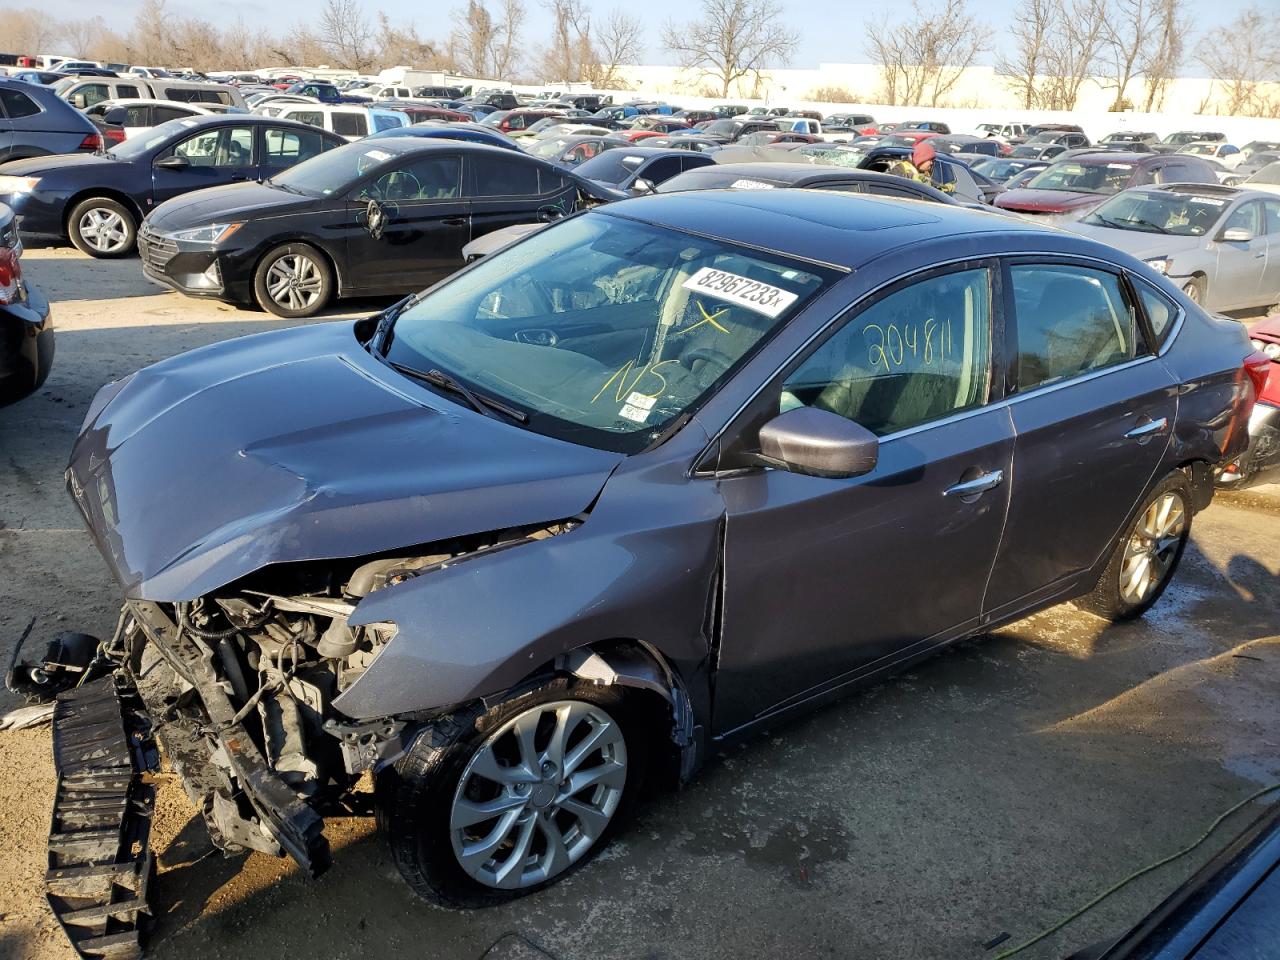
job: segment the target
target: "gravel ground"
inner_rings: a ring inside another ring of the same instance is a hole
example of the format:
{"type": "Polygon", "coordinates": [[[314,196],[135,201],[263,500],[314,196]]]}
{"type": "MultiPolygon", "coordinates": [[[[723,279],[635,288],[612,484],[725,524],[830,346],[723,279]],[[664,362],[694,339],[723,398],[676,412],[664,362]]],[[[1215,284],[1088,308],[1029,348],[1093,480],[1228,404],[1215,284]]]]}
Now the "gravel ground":
{"type": "MultiPolygon", "coordinates": [[[[256,855],[231,861],[211,853],[198,820],[175,782],[162,782],[152,842],[161,864],[153,889],[158,921],[152,952],[158,957],[319,956],[593,960],[787,956],[977,958],[993,955],[981,945],[1005,931],[1021,941],[1120,877],[1194,838],[1217,813],[1280,773],[1280,499],[1267,491],[1222,499],[1199,517],[1180,577],[1144,622],[1115,627],[1063,606],[952,650],[900,677],[777,730],[719,758],[685,792],[655,796],[596,864],[537,897],[483,912],[459,913],[423,906],[402,885],[369,820],[330,824],[336,864],[320,881],[305,880],[289,863],[256,855]]],[[[119,597],[63,489],[61,474],[71,442],[96,387],[151,361],[195,346],[283,325],[267,316],[166,293],[142,280],[136,261],[96,262],[68,250],[34,247],[24,260],[28,276],[54,299],[60,339],[53,375],[40,394],[0,412],[0,657],[34,617],[36,639],[69,628],[104,634],[114,622],[119,597]]],[[[53,781],[47,729],[0,734],[0,957],[72,958],[44,904],[40,882],[53,781]]],[[[1154,904],[1250,818],[1242,812],[1198,854],[1141,881],[1025,956],[1057,958],[1122,927],[1154,904]]]]}

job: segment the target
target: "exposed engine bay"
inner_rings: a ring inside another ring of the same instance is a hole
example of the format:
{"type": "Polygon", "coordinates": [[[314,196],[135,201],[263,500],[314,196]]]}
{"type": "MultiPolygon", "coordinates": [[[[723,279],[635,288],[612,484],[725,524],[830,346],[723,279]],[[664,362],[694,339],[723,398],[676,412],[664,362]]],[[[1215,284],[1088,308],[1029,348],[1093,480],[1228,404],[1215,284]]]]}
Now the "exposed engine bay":
{"type": "Polygon", "coordinates": [[[398,630],[394,623],[351,626],[348,619],[364,597],[471,557],[565,532],[578,524],[576,520],[465,538],[435,546],[432,552],[266,569],[213,595],[182,603],[127,602],[116,634],[101,653],[132,679],[171,767],[202,814],[215,844],[228,853],[255,850],[275,855],[286,853],[315,875],[329,864],[328,848],[322,834],[322,816],[369,813],[368,796],[355,790],[362,773],[392,763],[439,711],[355,722],[334,709],[333,701],[354,684],[398,630]]]}

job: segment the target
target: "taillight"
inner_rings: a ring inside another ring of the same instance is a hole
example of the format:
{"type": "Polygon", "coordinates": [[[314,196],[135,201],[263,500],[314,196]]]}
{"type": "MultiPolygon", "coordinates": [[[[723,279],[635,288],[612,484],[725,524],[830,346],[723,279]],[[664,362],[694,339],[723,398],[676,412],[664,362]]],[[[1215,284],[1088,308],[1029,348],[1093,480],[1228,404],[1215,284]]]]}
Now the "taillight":
{"type": "Polygon", "coordinates": [[[6,305],[12,303],[16,300],[18,289],[18,282],[21,276],[20,262],[12,249],[0,249],[0,305],[6,305]]]}
{"type": "Polygon", "coordinates": [[[1263,351],[1255,351],[1245,358],[1243,365],[1244,371],[1253,384],[1253,397],[1254,401],[1263,394],[1271,371],[1272,360],[1263,351]]]}
{"type": "Polygon", "coordinates": [[[105,140],[114,145],[122,142],[126,139],[124,130],[117,128],[108,128],[104,130],[105,140]]]}
{"type": "Polygon", "coordinates": [[[103,148],[103,137],[98,133],[94,133],[85,136],[79,147],[80,150],[98,151],[103,148]]]}

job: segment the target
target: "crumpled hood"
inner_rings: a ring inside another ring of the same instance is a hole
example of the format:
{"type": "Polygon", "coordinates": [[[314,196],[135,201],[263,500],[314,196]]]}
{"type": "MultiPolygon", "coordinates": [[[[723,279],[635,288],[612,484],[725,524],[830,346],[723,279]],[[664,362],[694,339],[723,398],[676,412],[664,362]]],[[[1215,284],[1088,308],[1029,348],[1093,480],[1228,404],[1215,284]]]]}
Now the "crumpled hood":
{"type": "Polygon", "coordinates": [[[91,406],[67,472],[68,484],[100,549],[129,597],[158,601],[190,600],[269,564],[367,555],[458,536],[556,520],[582,513],[593,501],[622,456],[555,440],[453,404],[386,367],[358,344],[350,321],[278,331],[213,345],[161,362],[104,388],[91,406]]]}
{"type": "Polygon", "coordinates": [[[154,229],[168,231],[185,229],[248,218],[261,219],[300,211],[316,204],[316,199],[262,183],[244,182],[206,188],[175,197],[159,205],[149,216],[148,222],[154,229]]]}

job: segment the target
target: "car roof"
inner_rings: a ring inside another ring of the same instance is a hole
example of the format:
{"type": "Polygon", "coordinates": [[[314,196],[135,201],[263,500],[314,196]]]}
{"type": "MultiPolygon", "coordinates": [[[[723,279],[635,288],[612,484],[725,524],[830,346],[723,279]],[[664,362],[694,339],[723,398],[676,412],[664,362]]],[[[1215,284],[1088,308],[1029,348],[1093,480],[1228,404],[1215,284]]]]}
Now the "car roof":
{"type": "Polygon", "coordinates": [[[1274,198],[1276,194],[1251,188],[1245,185],[1232,186],[1216,183],[1183,183],[1156,185],[1145,185],[1131,189],[1152,193],[1172,193],[1191,196],[1196,195],[1217,197],[1229,200],[1240,199],[1259,199],[1274,198]]]}
{"type": "Polygon", "coordinates": [[[1053,241],[1054,246],[1069,245],[1079,239],[1052,227],[952,205],[797,189],[793,190],[714,190],[649,195],[597,208],[597,213],[620,216],[854,271],[889,250],[905,245],[952,238],[959,234],[1004,233],[1015,232],[1053,241]]]}

